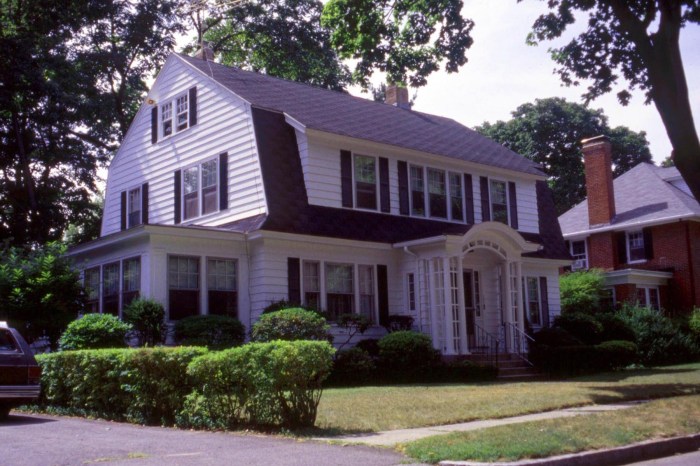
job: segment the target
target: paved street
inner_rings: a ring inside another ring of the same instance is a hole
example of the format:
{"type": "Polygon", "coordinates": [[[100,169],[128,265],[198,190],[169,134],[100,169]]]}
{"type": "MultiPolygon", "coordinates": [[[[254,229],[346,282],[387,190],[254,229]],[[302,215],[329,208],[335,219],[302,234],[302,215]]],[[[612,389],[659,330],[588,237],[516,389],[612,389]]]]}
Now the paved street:
{"type": "Polygon", "coordinates": [[[293,465],[349,465],[385,466],[401,464],[406,459],[392,450],[358,446],[342,446],[288,438],[246,434],[188,431],[168,428],[144,427],[127,424],[40,415],[13,414],[6,422],[0,423],[0,466],[71,465],[95,464],[140,466],[145,465],[274,465],[278,466],[293,465]]]}
{"type": "Polygon", "coordinates": [[[626,466],[695,466],[700,465],[700,451],[680,455],[676,455],[671,457],[648,461],[630,464],[626,466]]]}

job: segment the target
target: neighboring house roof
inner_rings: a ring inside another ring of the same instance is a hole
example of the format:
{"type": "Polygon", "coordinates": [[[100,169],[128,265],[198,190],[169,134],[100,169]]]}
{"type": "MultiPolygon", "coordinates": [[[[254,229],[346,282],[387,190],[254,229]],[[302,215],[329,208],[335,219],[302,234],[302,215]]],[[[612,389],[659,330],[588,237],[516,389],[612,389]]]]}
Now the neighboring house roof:
{"type": "MultiPolygon", "coordinates": [[[[671,184],[671,180],[678,180],[680,175],[675,167],[664,168],[645,163],[641,163],[636,166],[613,181],[616,214],[611,224],[601,227],[605,229],[622,230],[686,218],[700,217],[700,204],[686,192],[671,184]]],[[[580,203],[559,217],[559,221],[564,236],[576,235],[592,231],[597,231],[602,228],[591,229],[588,220],[588,199],[580,203]]]]}
{"type": "Polygon", "coordinates": [[[533,162],[451,119],[405,109],[338,92],[225,66],[209,61],[177,54],[179,58],[256,107],[282,112],[309,128],[324,132],[387,144],[476,163],[535,175],[544,176],[539,166],[533,162]]]}

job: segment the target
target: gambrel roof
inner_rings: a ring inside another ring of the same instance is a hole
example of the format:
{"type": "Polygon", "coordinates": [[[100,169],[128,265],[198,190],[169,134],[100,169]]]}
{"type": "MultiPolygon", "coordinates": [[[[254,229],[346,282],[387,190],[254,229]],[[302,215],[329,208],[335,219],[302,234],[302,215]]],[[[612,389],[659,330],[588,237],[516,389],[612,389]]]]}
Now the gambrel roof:
{"type": "Polygon", "coordinates": [[[180,59],[256,107],[283,113],[310,129],[458,159],[464,161],[541,176],[545,176],[539,165],[451,119],[401,108],[338,92],[243,70],[188,56],[177,54],[180,59]]]}

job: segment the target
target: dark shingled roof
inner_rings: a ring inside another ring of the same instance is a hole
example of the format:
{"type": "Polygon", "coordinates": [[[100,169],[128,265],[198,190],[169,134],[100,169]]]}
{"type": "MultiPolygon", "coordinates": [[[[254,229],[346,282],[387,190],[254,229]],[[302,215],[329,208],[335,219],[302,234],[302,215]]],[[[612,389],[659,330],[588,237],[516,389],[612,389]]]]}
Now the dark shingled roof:
{"type": "MultiPolygon", "coordinates": [[[[294,129],[286,123],[283,114],[253,107],[253,119],[268,206],[268,214],[231,223],[220,227],[234,231],[245,232],[257,229],[290,233],[365,241],[381,242],[390,244],[442,235],[463,235],[473,226],[403,216],[310,205],[307,197],[294,129]]],[[[543,249],[527,256],[551,259],[570,259],[558,226],[551,192],[544,181],[538,181],[537,186],[538,207],[540,211],[540,234],[520,233],[526,240],[543,245],[543,249]]]]}
{"type": "Polygon", "coordinates": [[[451,119],[400,108],[334,91],[272,77],[177,54],[179,58],[256,107],[282,112],[290,116],[308,128],[330,133],[387,144],[495,167],[536,175],[545,176],[539,166],[533,162],[451,119]]]}

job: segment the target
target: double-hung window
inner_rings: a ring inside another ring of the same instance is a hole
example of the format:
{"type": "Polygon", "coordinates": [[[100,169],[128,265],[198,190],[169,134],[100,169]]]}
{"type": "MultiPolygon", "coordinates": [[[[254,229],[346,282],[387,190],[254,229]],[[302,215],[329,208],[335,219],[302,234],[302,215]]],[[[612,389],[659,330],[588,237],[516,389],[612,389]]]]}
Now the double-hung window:
{"type": "Polygon", "coordinates": [[[645,251],[644,238],[642,231],[636,231],[627,233],[627,251],[628,263],[641,262],[646,259],[645,251]]]}
{"type": "Polygon", "coordinates": [[[200,261],[199,257],[179,256],[168,256],[169,319],[175,320],[199,314],[200,268],[200,261]]]}
{"type": "Polygon", "coordinates": [[[140,296],[141,266],[140,256],[122,261],[122,309],[140,296]]]}
{"type": "Polygon", "coordinates": [[[141,188],[139,187],[134,189],[129,190],[127,196],[127,220],[128,222],[127,227],[130,228],[140,225],[142,222],[142,211],[141,188]]]}
{"type": "Polygon", "coordinates": [[[446,179],[444,171],[430,168],[427,169],[428,179],[428,195],[429,201],[430,217],[437,218],[447,218],[447,202],[446,179]]]}
{"type": "Polygon", "coordinates": [[[188,94],[184,94],[179,96],[175,99],[176,111],[176,131],[179,132],[187,128],[189,123],[189,111],[188,94]]]}
{"type": "Polygon", "coordinates": [[[529,323],[534,326],[539,326],[542,324],[541,313],[541,300],[539,283],[539,279],[536,277],[525,277],[523,284],[523,295],[525,308],[529,323]]]}
{"type": "Polygon", "coordinates": [[[416,216],[425,216],[426,212],[425,207],[425,183],[423,167],[411,165],[410,169],[411,215],[416,216]]]}
{"type": "Polygon", "coordinates": [[[360,307],[360,314],[366,317],[371,323],[374,319],[375,311],[375,304],[374,267],[370,265],[358,265],[359,285],[360,307]]]}
{"type": "Polygon", "coordinates": [[[377,183],[378,179],[377,172],[377,159],[374,157],[354,154],[354,161],[355,198],[355,205],[359,208],[377,210],[377,192],[378,194],[377,183]]]}
{"type": "Polygon", "coordinates": [[[184,220],[186,220],[218,211],[218,168],[216,159],[212,159],[201,164],[184,170],[183,179],[182,199],[184,216],[184,220]]]}
{"type": "Polygon", "coordinates": [[[411,165],[409,170],[410,178],[410,210],[412,216],[428,217],[438,219],[446,219],[463,222],[465,217],[464,210],[464,199],[462,179],[460,174],[434,168],[411,165]]]}
{"type": "Polygon", "coordinates": [[[119,300],[120,278],[120,262],[108,264],[103,266],[102,275],[103,275],[102,288],[102,313],[108,314],[119,315],[119,300]]]}
{"type": "Polygon", "coordinates": [[[320,263],[317,261],[303,261],[303,280],[304,300],[304,304],[308,307],[315,309],[321,309],[321,304],[320,299],[321,295],[320,284],[321,284],[320,269],[320,263]]]}
{"type": "Polygon", "coordinates": [[[167,102],[162,104],[160,108],[161,112],[161,137],[167,137],[173,135],[172,110],[172,102],[167,102]]]}
{"type": "Polygon", "coordinates": [[[160,105],[160,119],[161,137],[168,137],[189,127],[189,111],[190,107],[189,103],[188,94],[184,93],[175,97],[174,99],[166,101],[160,105]]]}
{"type": "Polygon", "coordinates": [[[643,287],[637,286],[636,290],[636,294],[637,302],[642,306],[652,308],[650,309],[660,310],[660,306],[659,291],[657,287],[643,287]]]}
{"type": "Polygon", "coordinates": [[[343,264],[325,263],[326,299],[326,307],[330,320],[336,320],[340,315],[354,312],[354,289],[353,270],[354,268],[352,264],[343,264]]]}
{"type": "Polygon", "coordinates": [[[230,259],[219,259],[207,258],[207,272],[208,306],[209,314],[222,315],[237,318],[238,305],[237,282],[237,264],[236,260],[230,259]]]}
{"type": "Polygon", "coordinates": [[[503,223],[507,225],[509,224],[508,211],[508,206],[507,185],[505,181],[494,180],[490,180],[490,192],[491,214],[491,219],[494,221],[503,223]]]}
{"type": "Polygon", "coordinates": [[[450,219],[458,221],[464,221],[464,200],[462,184],[462,176],[457,173],[449,173],[450,199],[450,219]]]}
{"type": "Polygon", "coordinates": [[[89,313],[99,313],[100,280],[100,266],[85,270],[84,275],[84,287],[87,295],[86,304],[86,311],[89,313]]]}
{"type": "Polygon", "coordinates": [[[407,294],[407,306],[409,311],[416,311],[416,292],[415,273],[408,273],[407,276],[406,286],[407,294]]]}
{"type": "Polygon", "coordinates": [[[580,240],[578,241],[570,241],[570,252],[574,261],[572,265],[572,270],[588,269],[587,258],[586,240],[580,240]]]}

